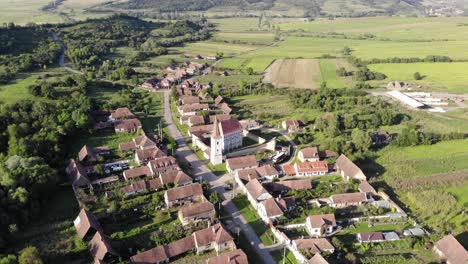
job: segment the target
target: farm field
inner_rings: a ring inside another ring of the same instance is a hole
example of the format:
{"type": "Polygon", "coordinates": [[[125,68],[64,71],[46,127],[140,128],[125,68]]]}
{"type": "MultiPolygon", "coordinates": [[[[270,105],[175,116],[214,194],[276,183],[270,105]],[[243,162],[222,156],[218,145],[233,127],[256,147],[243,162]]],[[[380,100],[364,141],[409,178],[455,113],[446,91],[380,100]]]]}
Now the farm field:
{"type": "Polygon", "coordinates": [[[279,126],[282,121],[288,119],[300,119],[306,122],[313,120],[322,114],[321,112],[311,109],[296,109],[292,107],[287,95],[249,95],[245,96],[240,96],[234,97],[230,100],[235,104],[232,105],[236,108],[236,113],[240,114],[240,119],[244,119],[253,118],[262,120],[275,126],[279,126]]]}
{"type": "Polygon", "coordinates": [[[196,55],[199,54],[207,56],[215,56],[217,52],[222,52],[226,56],[231,56],[243,52],[249,51],[255,49],[256,47],[255,45],[243,44],[237,44],[227,43],[209,40],[210,41],[197,42],[193,43],[189,43],[179,50],[186,54],[196,55]]]}
{"type": "Polygon", "coordinates": [[[241,43],[245,43],[255,45],[267,45],[273,43],[274,39],[274,35],[269,32],[244,32],[238,33],[223,32],[215,34],[213,40],[222,42],[241,43]]]}
{"type": "Polygon", "coordinates": [[[223,87],[238,87],[241,82],[245,82],[247,85],[257,83],[260,81],[261,77],[260,75],[252,75],[236,74],[232,74],[227,76],[223,76],[214,74],[208,74],[210,75],[205,75],[197,77],[195,79],[200,82],[205,84],[210,82],[214,84],[215,85],[220,85],[223,87]]]}
{"type": "Polygon", "coordinates": [[[345,34],[351,36],[361,36],[365,34],[372,34],[375,38],[391,40],[413,40],[417,41],[426,40],[468,40],[467,34],[468,28],[466,25],[468,19],[464,17],[452,17],[448,18],[432,17],[419,18],[399,17],[366,17],[362,18],[338,18],[333,20],[325,19],[317,19],[316,21],[304,22],[300,21],[277,24],[285,31],[297,31],[311,33],[336,33],[345,34]],[[437,34],[434,34],[434,28],[437,28],[437,34]]]}
{"type": "Polygon", "coordinates": [[[263,81],[267,83],[271,83],[278,87],[312,88],[316,88],[316,82],[321,81],[320,68],[319,60],[309,59],[277,59],[266,71],[263,81]]]}
{"type": "Polygon", "coordinates": [[[453,62],[451,63],[419,63],[397,64],[372,64],[368,66],[371,70],[383,73],[387,75],[387,79],[384,83],[388,82],[390,80],[397,80],[407,82],[414,85],[412,86],[420,85],[427,89],[423,89],[430,91],[439,91],[453,93],[468,93],[468,77],[466,73],[468,69],[468,62],[453,62]],[[418,71],[424,78],[421,80],[415,80],[413,74],[418,71]]]}
{"type": "Polygon", "coordinates": [[[378,153],[377,164],[382,167],[383,173],[379,176],[397,193],[398,197],[418,218],[436,229],[452,229],[455,233],[461,231],[468,222],[468,218],[464,212],[468,198],[465,191],[468,186],[468,152],[468,139],[441,142],[433,145],[427,145],[399,148],[401,147],[388,147],[378,153]]]}

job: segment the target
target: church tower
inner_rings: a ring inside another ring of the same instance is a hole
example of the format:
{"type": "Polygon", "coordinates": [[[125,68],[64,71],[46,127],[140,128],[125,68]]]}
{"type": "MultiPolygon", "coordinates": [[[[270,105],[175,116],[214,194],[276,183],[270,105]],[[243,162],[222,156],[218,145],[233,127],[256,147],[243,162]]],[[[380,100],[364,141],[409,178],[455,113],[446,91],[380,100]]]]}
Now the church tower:
{"type": "Polygon", "coordinates": [[[222,164],[223,160],[223,152],[222,147],[223,143],[223,139],[220,133],[219,128],[219,124],[217,118],[215,118],[214,123],[213,134],[212,132],[210,143],[211,144],[210,148],[210,161],[213,165],[217,165],[222,164]]]}

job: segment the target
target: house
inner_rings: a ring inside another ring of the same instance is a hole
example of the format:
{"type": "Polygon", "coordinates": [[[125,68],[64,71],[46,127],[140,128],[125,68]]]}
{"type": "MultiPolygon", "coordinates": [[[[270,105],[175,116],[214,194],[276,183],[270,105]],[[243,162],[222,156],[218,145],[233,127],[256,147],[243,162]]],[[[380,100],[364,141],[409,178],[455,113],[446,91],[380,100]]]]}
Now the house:
{"type": "Polygon", "coordinates": [[[304,251],[309,253],[312,255],[318,254],[326,252],[329,253],[333,253],[335,249],[333,245],[325,238],[314,238],[310,239],[297,239],[292,241],[292,247],[297,250],[301,252],[304,251]]]}
{"type": "Polygon", "coordinates": [[[194,115],[189,117],[188,122],[189,127],[200,125],[205,125],[205,121],[203,116],[194,115]]]}
{"type": "Polygon", "coordinates": [[[225,253],[209,258],[206,262],[206,264],[249,264],[247,256],[240,248],[236,250],[225,253]]]}
{"type": "Polygon", "coordinates": [[[359,185],[359,191],[366,194],[367,195],[376,195],[377,193],[375,189],[366,181],[361,181],[359,185]]]}
{"type": "Polygon", "coordinates": [[[307,161],[303,162],[298,162],[294,164],[294,168],[296,172],[296,176],[303,177],[318,176],[322,176],[328,173],[329,170],[327,161],[315,161],[313,162],[307,161]]]}
{"type": "Polygon", "coordinates": [[[249,200],[254,200],[253,204],[256,204],[256,202],[261,201],[272,198],[271,194],[267,191],[257,179],[253,179],[245,185],[247,193],[249,200]]]}
{"type": "Polygon", "coordinates": [[[232,237],[224,228],[221,224],[216,224],[205,229],[197,231],[193,233],[193,237],[195,242],[196,253],[199,254],[209,250],[215,249],[216,252],[221,252],[225,250],[233,250],[237,248],[232,237]]]}
{"type": "Polygon", "coordinates": [[[311,180],[285,180],[287,181],[283,181],[264,183],[264,187],[270,192],[275,193],[285,193],[289,191],[296,190],[307,190],[312,189],[312,184],[311,180]]]}
{"type": "Polygon", "coordinates": [[[80,213],[74,221],[74,225],[76,229],[78,237],[83,240],[88,240],[94,236],[96,232],[100,231],[101,232],[103,231],[101,226],[99,222],[95,216],[90,212],[85,209],[81,209],[80,213]]]}
{"type": "Polygon", "coordinates": [[[196,103],[198,104],[183,105],[178,108],[181,115],[196,115],[198,112],[203,111],[209,111],[209,106],[208,104],[204,104],[196,103]]]}
{"type": "Polygon", "coordinates": [[[119,145],[119,149],[122,151],[134,151],[138,149],[142,150],[156,148],[157,146],[155,142],[154,142],[145,135],[141,135],[143,136],[138,136],[132,139],[132,141],[121,143],[119,145]]]}
{"type": "Polygon", "coordinates": [[[400,90],[404,88],[406,88],[406,84],[404,82],[396,81],[392,81],[387,84],[387,89],[392,90],[400,90]]]}
{"type": "Polygon", "coordinates": [[[266,224],[268,224],[273,221],[277,218],[282,216],[285,212],[289,212],[291,209],[295,208],[295,201],[293,197],[288,197],[284,198],[271,198],[263,201],[258,204],[258,208],[257,210],[259,214],[266,224]]]}
{"type": "Polygon", "coordinates": [[[328,264],[329,262],[324,259],[320,254],[316,254],[306,263],[309,264],[328,264]]]}
{"type": "Polygon", "coordinates": [[[357,239],[359,243],[374,243],[386,241],[382,232],[369,232],[367,233],[361,233],[357,234],[357,239]]]}
{"type": "MultiPolygon", "coordinates": [[[[219,115],[210,115],[209,117],[209,121],[210,123],[214,123],[214,122],[216,118],[218,122],[222,122],[222,121],[231,119],[231,115],[221,114],[217,114],[219,115]]],[[[242,122],[241,120],[240,122],[242,122]]]]}
{"type": "Polygon", "coordinates": [[[94,259],[100,261],[109,262],[118,255],[114,250],[111,245],[110,241],[104,234],[99,231],[98,231],[89,243],[90,252],[94,259]]]}
{"type": "Polygon", "coordinates": [[[141,180],[133,182],[129,185],[121,188],[121,191],[127,196],[137,194],[148,191],[148,185],[146,181],[144,180],[141,180]]]}
{"type": "Polygon", "coordinates": [[[336,208],[344,208],[350,206],[359,206],[366,202],[367,202],[367,197],[365,193],[346,193],[344,194],[336,194],[331,196],[330,199],[330,206],[336,208]]]}
{"type": "Polygon", "coordinates": [[[193,182],[193,179],[184,172],[180,170],[176,170],[178,171],[171,171],[163,173],[162,172],[158,178],[159,180],[160,178],[161,185],[165,185],[172,184],[176,186],[181,186],[189,184],[193,182]]]}
{"type": "Polygon", "coordinates": [[[126,107],[122,107],[124,108],[118,108],[112,112],[110,116],[109,117],[109,121],[114,122],[120,120],[130,119],[134,119],[137,117],[126,107]]]}
{"type": "Polygon", "coordinates": [[[71,159],[69,164],[65,170],[67,174],[70,178],[73,187],[79,187],[81,188],[85,187],[89,187],[91,185],[91,181],[88,179],[86,170],[85,169],[81,164],[77,162],[73,159],[71,159]]]}
{"type": "Polygon", "coordinates": [[[221,224],[216,224],[205,229],[197,231],[191,235],[166,245],[159,246],[130,257],[130,263],[135,264],[156,264],[169,262],[171,258],[173,258],[190,251],[195,250],[198,254],[208,250],[215,249],[216,253],[226,250],[235,250],[236,248],[233,238],[230,235],[221,224]]]}
{"type": "Polygon", "coordinates": [[[171,156],[166,156],[149,161],[147,166],[149,167],[153,175],[174,171],[180,170],[180,169],[175,158],[171,156]]]}
{"type": "Polygon", "coordinates": [[[247,131],[262,129],[262,125],[257,121],[253,119],[248,119],[246,120],[241,120],[240,122],[242,126],[243,129],[247,131]]]}
{"type": "Polygon", "coordinates": [[[92,149],[86,145],[84,145],[78,154],[78,160],[81,162],[93,162],[97,161],[97,157],[92,149]]]}
{"type": "Polygon", "coordinates": [[[267,165],[259,167],[246,169],[244,169],[235,171],[235,175],[241,179],[242,180],[247,182],[254,179],[265,180],[265,179],[270,180],[272,180],[278,177],[279,177],[279,172],[271,165],[267,165]]]}
{"type": "Polygon", "coordinates": [[[448,264],[464,264],[468,263],[468,252],[464,247],[454,236],[450,234],[451,235],[447,235],[435,243],[433,250],[440,257],[442,261],[444,261],[448,264]]]}
{"type": "Polygon", "coordinates": [[[222,103],[223,101],[224,103],[224,98],[222,96],[218,95],[215,99],[214,101],[215,105],[218,105],[222,103]]]}
{"type": "Polygon", "coordinates": [[[336,167],[338,173],[346,180],[354,179],[362,181],[365,181],[367,178],[360,168],[356,165],[348,158],[343,154],[339,156],[339,157],[336,161],[335,167],[336,167]]]}
{"type": "Polygon", "coordinates": [[[141,166],[143,167],[138,167],[126,170],[123,172],[123,176],[126,181],[137,178],[148,177],[154,176],[153,175],[153,174],[148,166],[141,166]]]}
{"type": "Polygon", "coordinates": [[[190,136],[195,135],[199,136],[200,135],[210,134],[213,131],[214,125],[210,124],[208,125],[203,125],[193,126],[189,128],[188,133],[190,136]]]}
{"type": "Polygon", "coordinates": [[[142,128],[142,126],[141,122],[137,119],[125,119],[127,120],[122,120],[116,121],[114,128],[116,133],[128,133],[133,132],[133,133],[142,128]]]}
{"type": "Polygon", "coordinates": [[[143,165],[152,160],[165,157],[168,156],[162,150],[156,147],[147,149],[140,150],[136,150],[135,155],[135,162],[139,165],[143,165]]]}
{"type": "Polygon", "coordinates": [[[200,98],[197,96],[182,96],[180,100],[182,105],[186,105],[199,104],[200,102],[200,98]]]}
{"type": "Polygon", "coordinates": [[[323,214],[321,215],[313,215],[306,218],[306,228],[308,232],[311,236],[321,236],[325,234],[329,234],[333,232],[337,226],[336,221],[334,214],[323,214]]]}
{"type": "Polygon", "coordinates": [[[187,185],[181,187],[177,187],[172,189],[167,190],[164,194],[165,203],[169,207],[171,207],[188,203],[191,203],[195,201],[201,200],[204,198],[203,193],[202,186],[197,183],[193,184],[187,185]]]}
{"type": "Polygon", "coordinates": [[[258,165],[255,155],[248,155],[250,156],[245,156],[233,158],[230,158],[226,160],[226,167],[229,173],[230,172],[234,172],[238,170],[257,167],[258,165]]]}
{"type": "Polygon", "coordinates": [[[214,218],[216,213],[213,204],[207,201],[202,202],[198,203],[181,208],[178,213],[178,217],[181,222],[184,226],[190,223],[193,223],[201,221],[207,221],[211,222],[214,218]]]}
{"type": "Polygon", "coordinates": [[[228,115],[232,113],[232,107],[231,109],[227,103],[221,103],[219,106],[220,109],[223,113],[224,114],[228,115]]]}
{"type": "Polygon", "coordinates": [[[298,132],[300,131],[300,121],[298,120],[286,120],[282,122],[282,127],[283,129],[288,131],[289,133],[298,132]]]}
{"type": "Polygon", "coordinates": [[[298,159],[302,162],[308,161],[311,162],[315,162],[320,160],[319,150],[318,147],[307,147],[305,148],[300,150],[298,154],[298,159]]]}

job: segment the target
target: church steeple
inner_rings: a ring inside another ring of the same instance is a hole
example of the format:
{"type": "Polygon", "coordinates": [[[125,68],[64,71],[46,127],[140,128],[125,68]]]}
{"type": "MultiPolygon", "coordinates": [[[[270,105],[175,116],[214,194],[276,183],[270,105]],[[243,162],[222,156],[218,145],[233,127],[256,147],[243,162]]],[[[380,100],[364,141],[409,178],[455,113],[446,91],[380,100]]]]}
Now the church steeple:
{"type": "Polygon", "coordinates": [[[218,119],[215,116],[213,132],[211,136],[210,145],[210,162],[214,165],[222,164],[223,160],[223,139],[220,132],[218,119]]]}
{"type": "Polygon", "coordinates": [[[219,123],[217,117],[215,117],[214,120],[214,125],[213,130],[212,137],[217,139],[218,138],[222,137],[221,136],[219,129],[219,123]]]}

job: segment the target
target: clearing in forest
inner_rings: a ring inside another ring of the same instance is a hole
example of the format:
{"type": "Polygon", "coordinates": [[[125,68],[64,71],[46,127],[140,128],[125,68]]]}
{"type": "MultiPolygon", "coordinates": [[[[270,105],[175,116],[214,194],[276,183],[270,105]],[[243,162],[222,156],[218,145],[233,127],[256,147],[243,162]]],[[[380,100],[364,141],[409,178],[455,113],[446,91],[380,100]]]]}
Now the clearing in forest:
{"type": "Polygon", "coordinates": [[[264,83],[271,83],[277,87],[311,88],[316,88],[318,83],[321,79],[320,67],[319,60],[315,59],[278,59],[272,64],[270,66],[265,72],[263,80],[264,83]]]}

